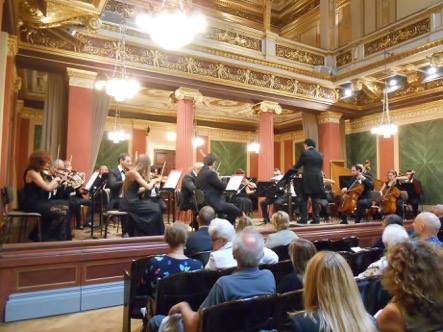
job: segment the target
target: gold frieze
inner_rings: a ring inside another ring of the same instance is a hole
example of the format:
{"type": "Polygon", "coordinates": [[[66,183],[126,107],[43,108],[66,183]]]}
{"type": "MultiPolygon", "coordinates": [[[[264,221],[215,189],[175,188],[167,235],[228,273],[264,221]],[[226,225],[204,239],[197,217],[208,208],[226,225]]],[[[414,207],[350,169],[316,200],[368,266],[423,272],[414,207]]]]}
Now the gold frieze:
{"type": "Polygon", "coordinates": [[[233,45],[242,47],[258,51],[262,51],[262,43],[261,39],[254,38],[237,33],[239,32],[234,32],[222,29],[215,27],[210,27],[208,32],[204,36],[205,38],[218,41],[227,43],[233,45]]]}
{"type": "Polygon", "coordinates": [[[351,50],[349,50],[345,52],[337,55],[336,58],[336,66],[339,67],[343,66],[352,62],[352,55],[351,50]]]}
{"type": "Polygon", "coordinates": [[[300,48],[290,47],[285,46],[277,44],[276,47],[276,54],[277,56],[301,63],[312,65],[314,66],[319,65],[324,65],[324,57],[304,50],[300,48]]]}

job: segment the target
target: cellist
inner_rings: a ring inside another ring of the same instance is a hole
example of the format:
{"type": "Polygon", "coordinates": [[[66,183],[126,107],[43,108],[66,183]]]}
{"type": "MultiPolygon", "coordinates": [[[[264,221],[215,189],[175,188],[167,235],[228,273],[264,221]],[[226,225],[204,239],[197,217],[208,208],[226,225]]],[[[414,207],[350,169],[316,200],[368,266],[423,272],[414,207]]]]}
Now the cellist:
{"type": "MultiPolygon", "coordinates": [[[[351,167],[352,177],[350,180],[347,187],[342,188],[342,193],[344,194],[348,192],[348,190],[352,190],[352,188],[358,184],[363,186],[364,188],[362,192],[357,201],[356,209],[355,214],[355,223],[359,223],[363,217],[366,209],[371,206],[370,193],[373,188],[373,183],[372,179],[369,175],[364,173],[364,166],[361,164],[357,164],[351,167]]],[[[344,212],[341,216],[341,224],[348,224],[347,219],[348,215],[344,212]]]]}
{"type": "Polygon", "coordinates": [[[381,207],[381,212],[384,214],[392,214],[394,213],[398,215],[403,218],[403,201],[400,196],[400,184],[397,178],[397,172],[394,170],[389,170],[387,174],[387,181],[381,186],[380,193],[382,198],[381,207]],[[394,207],[384,206],[385,205],[390,205],[389,201],[395,201],[396,206],[394,211],[394,207]]]}

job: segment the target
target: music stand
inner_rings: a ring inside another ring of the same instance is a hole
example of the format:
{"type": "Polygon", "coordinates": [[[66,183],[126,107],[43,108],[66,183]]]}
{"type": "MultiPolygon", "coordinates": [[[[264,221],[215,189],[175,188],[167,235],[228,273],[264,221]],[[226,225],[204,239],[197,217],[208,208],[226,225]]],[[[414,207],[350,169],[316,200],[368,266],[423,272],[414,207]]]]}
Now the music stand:
{"type": "Polygon", "coordinates": [[[264,197],[268,196],[270,191],[274,189],[272,188],[276,185],[275,182],[271,181],[259,181],[258,183],[257,181],[257,186],[256,195],[259,197],[264,197]]]}
{"type": "MultiPolygon", "coordinates": [[[[162,190],[168,192],[169,197],[168,206],[169,204],[169,209],[172,205],[172,220],[174,224],[175,220],[175,195],[174,195],[182,174],[182,171],[178,170],[171,170],[168,176],[166,183],[163,185],[162,190]]],[[[169,212],[168,214],[168,224],[169,222],[169,212]]]]}
{"type": "MultiPolygon", "coordinates": [[[[93,187],[92,185],[99,174],[96,171],[88,182],[88,184],[90,184],[89,188],[91,189],[87,190],[90,192],[91,196],[91,232],[90,230],[91,239],[96,239],[96,237],[94,237],[94,217],[95,201],[96,197],[103,189],[107,183],[108,173],[106,173],[102,174],[100,183],[97,187],[93,187]],[[94,179],[91,183],[91,179],[95,175],[94,179]]],[[[102,224],[102,213],[100,213],[100,224],[102,224]]]]}
{"type": "Polygon", "coordinates": [[[244,177],[243,175],[234,175],[230,177],[225,189],[226,192],[237,192],[239,189],[242,181],[244,177]]]}

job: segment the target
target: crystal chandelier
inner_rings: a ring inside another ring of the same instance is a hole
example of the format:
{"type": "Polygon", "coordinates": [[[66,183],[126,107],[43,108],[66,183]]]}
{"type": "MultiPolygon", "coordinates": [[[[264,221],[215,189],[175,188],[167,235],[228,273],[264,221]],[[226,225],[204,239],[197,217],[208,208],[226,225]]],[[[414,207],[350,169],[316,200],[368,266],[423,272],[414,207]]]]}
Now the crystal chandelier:
{"type": "Polygon", "coordinates": [[[177,50],[191,43],[197,34],[204,32],[207,24],[205,16],[198,12],[190,13],[189,9],[185,10],[183,0],[169,1],[168,7],[165,5],[167,1],[163,0],[161,7],[157,12],[150,14],[139,14],[136,18],[136,24],[144,31],[148,33],[153,41],[161,47],[168,50],[177,50]]]}
{"type": "Polygon", "coordinates": [[[194,149],[195,149],[204,145],[205,144],[205,140],[202,137],[196,136],[192,139],[192,145],[194,149]]]}
{"type": "Polygon", "coordinates": [[[126,27],[123,23],[120,27],[121,37],[117,47],[114,70],[111,78],[107,80],[102,80],[96,81],[95,86],[96,90],[104,90],[110,96],[114,97],[115,101],[120,102],[133,98],[141,89],[140,85],[137,80],[128,77],[126,70],[126,48],[125,43],[126,27]]]}
{"type": "Polygon", "coordinates": [[[113,128],[112,130],[108,132],[108,139],[114,143],[117,144],[121,142],[121,141],[125,141],[129,139],[129,134],[122,130],[120,127],[119,118],[120,120],[120,112],[118,107],[117,105],[115,115],[113,128]]]}
{"type": "Polygon", "coordinates": [[[388,92],[388,88],[389,87],[385,86],[384,91],[383,106],[381,119],[379,124],[371,129],[371,133],[377,135],[382,136],[385,138],[389,138],[394,135],[398,132],[398,126],[392,123],[391,124],[391,120],[389,110],[388,92]]]}
{"type": "Polygon", "coordinates": [[[252,142],[247,145],[247,151],[250,152],[255,153],[259,153],[260,148],[260,144],[257,142],[252,142]]]}

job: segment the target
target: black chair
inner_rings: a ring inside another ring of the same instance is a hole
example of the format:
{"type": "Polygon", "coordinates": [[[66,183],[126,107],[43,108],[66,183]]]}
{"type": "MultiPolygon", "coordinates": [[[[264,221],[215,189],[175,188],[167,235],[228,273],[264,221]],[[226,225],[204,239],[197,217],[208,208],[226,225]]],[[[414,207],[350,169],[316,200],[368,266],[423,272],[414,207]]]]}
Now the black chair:
{"type": "Polygon", "coordinates": [[[275,325],[274,318],[276,316],[277,300],[277,295],[269,295],[234,301],[224,303],[202,310],[200,322],[200,331],[223,332],[229,331],[232,332],[255,332],[261,330],[270,330],[275,325]]]}
{"type": "Polygon", "coordinates": [[[352,270],[354,275],[358,275],[360,273],[365,271],[370,264],[380,259],[383,253],[382,249],[376,247],[372,248],[364,249],[356,253],[348,252],[339,252],[344,256],[348,262],[352,270]]]}
{"type": "Polygon", "coordinates": [[[157,290],[155,298],[155,305],[152,312],[148,312],[148,318],[158,314],[167,315],[171,307],[176,304],[183,301],[188,302],[193,310],[198,310],[201,304],[207,296],[210,290],[220,276],[231,274],[235,268],[216,271],[200,270],[196,271],[180,273],[175,274],[160,280],[157,286],[157,290]]]}
{"type": "Polygon", "coordinates": [[[147,281],[144,276],[146,269],[148,269],[150,259],[154,256],[151,256],[132,261],[130,272],[124,270],[124,295],[123,326],[123,332],[131,332],[131,318],[138,319],[142,319],[143,317],[139,309],[146,307],[148,297],[154,294],[148,294],[147,281]]]}
{"type": "Polygon", "coordinates": [[[289,317],[288,313],[291,313],[304,310],[303,295],[303,290],[297,290],[277,295],[277,305],[276,316],[274,317],[275,327],[278,331],[288,331],[288,321],[289,317]]]}
{"type": "MultiPolygon", "coordinates": [[[[104,223],[104,238],[107,238],[108,230],[108,226],[111,220],[113,220],[117,219],[117,234],[119,230],[119,225],[122,221],[122,219],[121,218],[128,215],[128,213],[124,211],[118,210],[114,210],[106,209],[103,211],[104,223]]],[[[110,193],[108,189],[104,189],[103,191],[104,193],[103,198],[105,202],[104,201],[103,207],[107,207],[110,206],[110,193]]],[[[101,225],[101,234],[103,237],[103,225],[101,225]]],[[[122,238],[124,235],[122,231],[122,233],[122,238]]]]}
{"type": "Polygon", "coordinates": [[[383,288],[380,277],[369,277],[371,278],[359,279],[358,278],[357,283],[361,297],[366,309],[369,314],[373,315],[386,306],[390,299],[390,296],[387,291],[383,288]]]}
{"type": "Polygon", "coordinates": [[[28,212],[17,210],[10,210],[10,206],[13,201],[13,196],[11,190],[7,187],[3,187],[1,190],[1,200],[3,213],[3,217],[5,221],[6,228],[4,232],[5,240],[6,241],[10,234],[12,227],[13,220],[17,219],[21,220],[20,229],[20,234],[19,238],[25,239],[27,234],[27,228],[29,220],[36,220],[38,229],[38,233],[39,241],[42,241],[42,223],[41,219],[42,217],[40,213],[32,212],[28,212]]]}
{"type": "Polygon", "coordinates": [[[341,238],[343,239],[337,240],[332,242],[332,247],[333,251],[351,251],[352,246],[353,247],[358,247],[359,243],[359,238],[355,236],[350,236],[352,237],[341,238]]]}
{"type": "Polygon", "coordinates": [[[202,263],[203,267],[206,266],[207,263],[209,259],[211,251],[201,251],[203,252],[198,252],[191,255],[189,255],[189,257],[200,261],[202,263]]]}
{"type": "Polygon", "coordinates": [[[290,259],[289,255],[288,250],[289,245],[281,245],[283,246],[278,246],[271,249],[278,255],[279,258],[279,261],[281,261],[290,259]]]}
{"type": "Polygon", "coordinates": [[[293,263],[289,260],[284,260],[286,261],[282,261],[275,264],[261,264],[258,268],[262,270],[265,269],[270,270],[273,274],[275,279],[276,285],[278,285],[282,277],[286,275],[294,272],[292,264],[293,263]]]}
{"type": "Polygon", "coordinates": [[[333,250],[332,248],[332,244],[331,240],[327,239],[323,240],[315,240],[313,243],[317,250],[317,251],[328,250],[333,250]]]}

